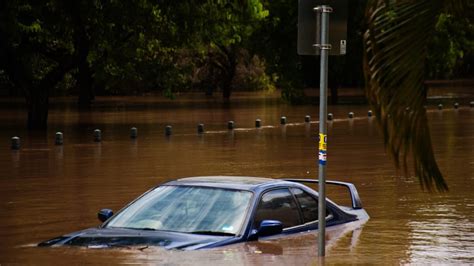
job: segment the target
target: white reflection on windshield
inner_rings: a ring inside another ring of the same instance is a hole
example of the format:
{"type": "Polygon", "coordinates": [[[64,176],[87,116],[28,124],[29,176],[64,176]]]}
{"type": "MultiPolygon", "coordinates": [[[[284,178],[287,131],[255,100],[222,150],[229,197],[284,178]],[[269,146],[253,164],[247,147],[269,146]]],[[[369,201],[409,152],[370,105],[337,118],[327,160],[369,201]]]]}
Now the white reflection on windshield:
{"type": "Polygon", "coordinates": [[[106,227],[120,227],[137,229],[160,230],[184,232],[226,234],[236,234],[240,231],[252,193],[248,191],[229,190],[225,189],[187,186],[161,186],[148,193],[121,212],[108,223],[106,227]]]}

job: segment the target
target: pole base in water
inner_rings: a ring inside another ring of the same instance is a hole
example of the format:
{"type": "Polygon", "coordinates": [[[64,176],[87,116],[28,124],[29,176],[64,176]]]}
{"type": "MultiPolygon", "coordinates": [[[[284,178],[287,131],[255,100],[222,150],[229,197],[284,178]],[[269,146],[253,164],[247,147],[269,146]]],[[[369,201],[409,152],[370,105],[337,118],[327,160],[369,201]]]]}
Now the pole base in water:
{"type": "Polygon", "coordinates": [[[260,128],[261,126],[261,120],[260,119],[256,119],[255,122],[255,126],[256,128],[260,128]]]}
{"type": "Polygon", "coordinates": [[[204,124],[198,124],[197,129],[198,134],[200,134],[204,133],[204,124]]]}
{"type": "Polygon", "coordinates": [[[172,133],[172,127],[171,125],[167,125],[165,128],[165,134],[166,136],[170,136],[172,133]]]}
{"type": "Polygon", "coordinates": [[[12,136],[11,143],[11,149],[14,150],[19,150],[20,148],[20,138],[16,136],[14,136],[13,138],[12,136]]]}
{"type": "Polygon", "coordinates": [[[132,139],[136,139],[138,135],[138,132],[136,127],[132,127],[130,130],[130,138],[132,139]]]}
{"type": "Polygon", "coordinates": [[[63,145],[63,133],[59,132],[57,132],[55,136],[55,145],[63,145]]]}
{"type": "Polygon", "coordinates": [[[94,141],[97,142],[101,142],[101,130],[99,129],[95,129],[94,132],[94,141]]]}

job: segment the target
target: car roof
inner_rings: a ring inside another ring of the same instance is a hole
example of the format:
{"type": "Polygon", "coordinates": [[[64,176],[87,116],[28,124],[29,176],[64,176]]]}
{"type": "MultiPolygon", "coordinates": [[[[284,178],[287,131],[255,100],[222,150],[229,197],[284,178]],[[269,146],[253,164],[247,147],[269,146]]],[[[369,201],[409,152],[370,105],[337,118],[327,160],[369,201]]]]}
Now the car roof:
{"type": "Polygon", "coordinates": [[[223,188],[228,189],[249,190],[253,191],[260,188],[264,188],[270,186],[295,184],[294,182],[290,182],[283,180],[268,178],[259,177],[241,176],[200,176],[196,177],[190,177],[182,178],[163,184],[166,185],[173,185],[196,186],[201,186],[223,188]]]}

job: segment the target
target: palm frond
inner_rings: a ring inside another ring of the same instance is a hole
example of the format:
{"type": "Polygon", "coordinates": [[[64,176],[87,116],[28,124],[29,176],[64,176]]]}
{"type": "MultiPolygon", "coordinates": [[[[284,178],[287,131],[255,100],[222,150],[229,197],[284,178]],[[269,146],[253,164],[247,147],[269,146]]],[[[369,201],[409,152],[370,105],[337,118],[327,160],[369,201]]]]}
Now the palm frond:
{"type": "Polygon", "coordinates": [[[434,185],[438,191],[447,191],[448,187],[437,165],[433,152],[425,107],[427,91],[424,85],[424,68],[427,45],[435,25],[435,20],[441,8],[440,1],[421,0],[417,1],[400,0],[396,1],[387,1],[373,0],[368,2],[367,11],[367,30],[364,35],[365,52],[364,57],[364,70],[366,77],[366,92],[369,102],[374,110],[378,122],[382,129],[385,145],[389,153],[393,158],[397,168],[402,166],[407,174],[407,159],[410,155],[413,159],[415,175],[419,178],[421,187],[431,191],[434,185]]]}

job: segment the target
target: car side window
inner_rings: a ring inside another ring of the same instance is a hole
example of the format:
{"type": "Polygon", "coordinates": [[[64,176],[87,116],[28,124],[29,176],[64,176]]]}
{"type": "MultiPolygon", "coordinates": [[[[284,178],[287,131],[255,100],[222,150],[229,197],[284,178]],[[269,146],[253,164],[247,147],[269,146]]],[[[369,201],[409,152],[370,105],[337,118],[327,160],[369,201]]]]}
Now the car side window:
{"type": "Polygon", "coordinates": [[[305,224],[306,223],[318,220],[318,201],[310,195],[302,190],[298,188],[292,188],[291,190],[292,192],[295,196],[300,206],[303,216],[305,224]]]}
{"type": "MultiPolygon", "coordinates": [[[[291,191],[295,196],[300,206],[304,219],[304,223],[312,222],[318,220],[318,200],[316,199],[308,193],[298,188],[291,188],[291,191]]],[[[334,218],[333,213],[329,207],[326,207],[326,221],[334,218]]]]}
{"type": "Polygon", "coordinates": [[[265,193],[262,197],[257,208],[254,221],[254,227],[257,228],[263,220],[277,220],[282,222],[284,228],[296,226],[301,224],[301,221],[298,209],[293,197],[289,190],[285,188],[286,189],[279,189],[270,191],[265,193]]]}

